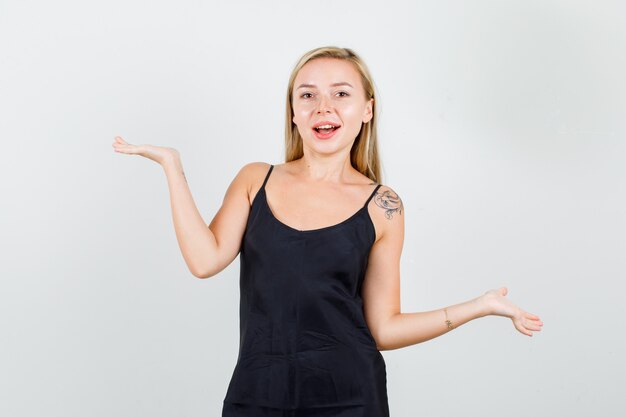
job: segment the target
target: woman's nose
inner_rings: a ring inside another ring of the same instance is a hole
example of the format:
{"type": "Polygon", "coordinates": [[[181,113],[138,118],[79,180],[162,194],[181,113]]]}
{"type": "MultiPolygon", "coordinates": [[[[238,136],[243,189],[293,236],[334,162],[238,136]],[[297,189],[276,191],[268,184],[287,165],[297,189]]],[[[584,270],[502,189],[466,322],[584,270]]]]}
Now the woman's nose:
{"type": "Polygon", "coordinates": [[[317,111],[318,114],[323,113],[328,113],[331,111],[331,107],[327,98],[322,97],[319,102],[319,105],[317,111]]]}

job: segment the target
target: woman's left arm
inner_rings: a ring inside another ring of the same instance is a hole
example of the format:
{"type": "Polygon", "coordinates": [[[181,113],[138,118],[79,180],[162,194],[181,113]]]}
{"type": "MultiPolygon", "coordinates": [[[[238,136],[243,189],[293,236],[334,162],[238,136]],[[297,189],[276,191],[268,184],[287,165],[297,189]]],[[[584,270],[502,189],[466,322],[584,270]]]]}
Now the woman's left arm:
{"type": "Polygon", "coordinates": [[[505,297],[508,291],[506,287],[490,290],[473,299],[436,310],[422,312],[402,313],[400,309],[400,260],[404,236],[404,211],[400,198],[388,187],[381,187],[375,199],[376,206],[371,209],[372,219],[380,236],[372,247],[362,290],[365,318],[379,350],[392,350],[420,343],[437,337],[474,319],[490,315],[496,315],[511,318],[516,329],[524,335],[533,336],[532,332],[541,330],[542,322],[539,317],[521,309],[505,297]]]}

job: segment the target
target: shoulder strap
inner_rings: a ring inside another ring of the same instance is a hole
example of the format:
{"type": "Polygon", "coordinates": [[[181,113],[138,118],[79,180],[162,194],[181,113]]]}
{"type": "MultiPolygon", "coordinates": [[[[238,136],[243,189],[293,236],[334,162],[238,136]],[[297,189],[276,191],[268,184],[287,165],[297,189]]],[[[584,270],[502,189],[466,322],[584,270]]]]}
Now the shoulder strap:
{"type": "Polygon", "coordinates": [[[274,166],[275,165],[270,164],[270,167],[266,175],[263,183],[261,188],[264,189],[267,181],[271,173],[274,166]]]}
{"type": "Polygon", "coordinates": [[[367,206],[369,202],[375,194],[377,190],[381,187],[382,184],[378,184],[373,191],[366,201],[364,205],[365,206],[367,206]]]}

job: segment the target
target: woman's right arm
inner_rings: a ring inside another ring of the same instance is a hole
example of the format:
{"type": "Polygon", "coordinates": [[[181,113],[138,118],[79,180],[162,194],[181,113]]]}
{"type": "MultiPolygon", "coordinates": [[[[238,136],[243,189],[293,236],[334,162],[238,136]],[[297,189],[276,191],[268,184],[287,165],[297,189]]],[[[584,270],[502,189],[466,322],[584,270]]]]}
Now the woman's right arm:
{"type": "Polygon", "coordinates": [[[196,206],[185,178],[180,158],[170,158],[163,165],[168,183],[173,220],[176,235],[182,254],[191,273],[198,278],[206,278],[216,275],[232,262],[239,252],[242,239],[250,209],[249,196],[249,188],[256,163],[248,164],[241,168],[227,189],[220,208],[208,227],[203,220],[196,206]]]}
{"type": "Polygon", "coordinates": [[[162,166],[166,174],[169,191],[172,214],[176,237],[184,259],[191,273],[198,278],[206,278],[216,275],[232,262],[239,252],[250,208],[250,187],[267,168],[268,164],[260,162],[250,163],[242,167],[227,189],[221,207],[208,227],[197,209],[186,180],[178,151],[172,148],[149,145],[133,145],[126,142],[120,137],[116,137],[113,146],[116,152],[139,155],[153,160],[162,166]]]}

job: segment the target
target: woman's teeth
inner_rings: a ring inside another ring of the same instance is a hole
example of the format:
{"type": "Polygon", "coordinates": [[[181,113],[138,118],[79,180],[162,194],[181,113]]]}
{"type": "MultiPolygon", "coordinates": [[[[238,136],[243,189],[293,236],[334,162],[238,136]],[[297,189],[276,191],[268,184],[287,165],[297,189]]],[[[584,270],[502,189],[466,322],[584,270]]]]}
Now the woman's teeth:
{"type": "Polygon", "coordinates": [[[335,129],[339,127],[337,126],[327,125],[323,125],[315,128],[315,130],[316,130],[321,133],[326,134],[335,129]]]}

